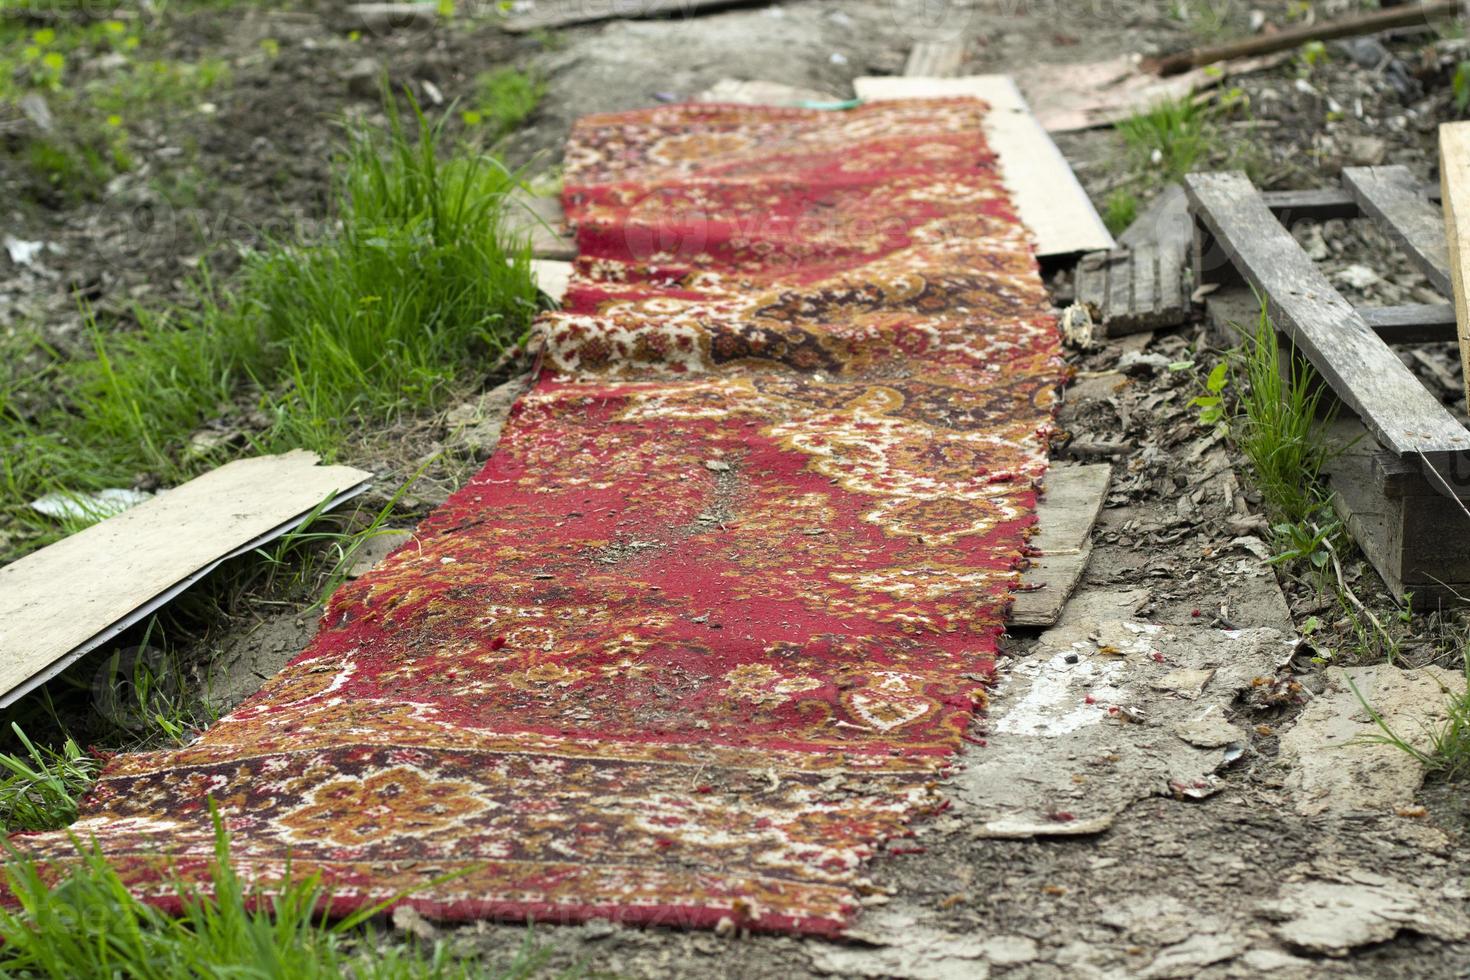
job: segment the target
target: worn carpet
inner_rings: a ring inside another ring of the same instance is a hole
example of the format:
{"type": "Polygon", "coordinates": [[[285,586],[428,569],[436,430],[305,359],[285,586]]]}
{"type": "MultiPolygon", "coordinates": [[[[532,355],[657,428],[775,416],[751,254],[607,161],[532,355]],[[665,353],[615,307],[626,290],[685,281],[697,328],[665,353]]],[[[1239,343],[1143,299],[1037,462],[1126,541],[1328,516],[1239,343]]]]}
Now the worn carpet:
{"type": "MultiPolygon", "coordinates": [[[[420,525],[415,540],[334,597],[312,645],[260,691],[187,748],[123,756],[109,763],[71,832],[95,839],[139,891],[163,897],[166,866],[196,876],[213,849],[206,798],[218,801],[241,871],[258,882],[319,869],[343,910],[414,888],[410,902],[429,916],[718,926],[833,935],[849,923],[867,889],[864,862],[944,803],[939,785],[974,726],[1030,527],[1062,363],[1039,272],[982,136],[982,103],[950,100],[878,103],[844,113],[688,105],[584,119],[574,129],[567,158],[565,196],[581,250],[565,310],[541,319],[542,365],[535,387],[518,401],[489,465],[420,525]]],[[[45,856],[71,853],[63,833],[19,835],[16,843],[45,856]]]]}

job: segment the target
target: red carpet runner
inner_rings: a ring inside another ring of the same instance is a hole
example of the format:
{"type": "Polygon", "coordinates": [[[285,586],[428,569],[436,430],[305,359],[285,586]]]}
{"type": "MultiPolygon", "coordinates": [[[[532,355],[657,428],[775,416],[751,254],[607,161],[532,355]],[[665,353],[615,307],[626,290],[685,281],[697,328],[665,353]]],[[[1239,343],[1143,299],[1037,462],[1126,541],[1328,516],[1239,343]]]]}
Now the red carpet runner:
{"type": "MultiPolygon", "coordinates": [[[[676,107],[584,119],[570,138],[565,192],[582,251],[564,312],[543,318],[544,371],[515,408],[497,452],[481,473],[422,524],[415,542],[336,595],[312,645],[252,698],[186,749],[122,756],[109,765],[72,830],[95,838],[140,890],[156,893],[167,861],[194,875],[212,849],[206,797],[219,802],[242,871],[258,881],[320,868],[345,910],[468,868],[462,877],[415,892],[411,902],[428,915],[574,921],[597,917],[640,923],[838,933],[865,893],[864,859],[942,801],[935,781],[952,766],[979,705],[1030,523],[1062,361],[1039,273],[981,136],[982,104],[952,100],[876,104],[845,113],[716,106],[676,107]]],[[[17,838],[42,855],[69,852],[64,834],[17,838]]]]}

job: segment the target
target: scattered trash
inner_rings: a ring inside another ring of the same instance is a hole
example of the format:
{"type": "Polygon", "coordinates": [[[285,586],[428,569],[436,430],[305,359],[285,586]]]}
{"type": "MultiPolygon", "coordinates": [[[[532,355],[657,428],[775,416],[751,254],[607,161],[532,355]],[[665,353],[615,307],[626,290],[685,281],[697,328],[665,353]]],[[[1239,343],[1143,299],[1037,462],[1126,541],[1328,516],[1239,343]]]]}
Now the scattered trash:
{"type": "Polygon", "coordinates": [[[123,512],[151,498],[152,494],[137,490],[122,488],[108,488],[96,492],[84,493],[55,492],[33,501],[30,505],[33,510],[57,520],[88,520],[99,521],[123,512]]]}
{"type": "Polygon", "coordinates": [[[1063,310],[1059,323],[1065,344],[1070,347],[1084,349],[1093,345],[1095,334],[1095,326],[1091,313],[1085,305],[1075,303],[1063,310]]]}
{"type": "Polygon", "coordinates": [[[11,262],[18,266],[27,267],[33,264],[37,255],[45,248],[45,242],[19,239],[8,234],[4,236],[3,242],[11,262]]]}

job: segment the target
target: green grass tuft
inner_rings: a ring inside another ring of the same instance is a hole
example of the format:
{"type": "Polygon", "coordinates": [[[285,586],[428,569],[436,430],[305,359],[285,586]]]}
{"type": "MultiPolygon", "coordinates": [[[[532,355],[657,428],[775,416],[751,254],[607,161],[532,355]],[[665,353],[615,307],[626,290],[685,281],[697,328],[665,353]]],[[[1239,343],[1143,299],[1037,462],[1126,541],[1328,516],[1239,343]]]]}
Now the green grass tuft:
{"type": "Polygon", "coordinates": [[[66,738],[60,750],[35,746],[16,723],[11,728],[25,750],[25,755],[0,754],[0,828],[6,832],[57,829],[69,825],[76,817],[79,797],[91,784],[99,768],[98,761],[85,754],[71,738],[66,738]]]}
{"type": "Polygon", "coordinates": [[[1309,521],[1320,513],[1324,504],[1318,488],[1319,475],[1330,454],[1317,418],[1321,395],[1313,368],[1292,350],[1283,352],[1264,305],[1253,331],[1245,331],[1243,348],[1238,355],[1239,371],[1246,383],[1241,396],[1241,415],[1236,424],[1236,440],[1253,467],[1257,483],[1274,518],[1295,524],[1309,521]]]}
{"type": "Polygon", "coordinates": [[[1127,189],[1119,188],[1110,193],[1105,201],[1103,219],[1110,233],[1116,235],[1127,229],[1136,220],[1139,208],[1139,201],[1137,195],[1127,189]]]}
{"type": "Polygon", "coordinates": [[[211,800],[216,849],[209,868],[209,885],[203,889],[181,882],[173,886],[181,914],[170,915],[136,899],[104,857],[86,847],[68,877],[53,886],[37,864],[12,852],[5,876],[18,908],[0,908],[0,974],[44,978],[107,977],[182,980],[189,978],[284,978],[307,980],[344,977],[418,980],[478,977],[523,978],[542,972],[549,954],[528,939],[503,969],[487,970],[453,955],[442,941],[426,948],[386,942],[363,927],[404,895],[331,923],[320,913],[331,897],[317,875],[287,880],[276,895],[267,896],[242,881],[231,865],[228,837],[211,800]]]}
{"type": "Polygon", "coordinates": [[[1444,691],[1446,720],[1438,727],[1427,731],[1427,750],[1412,743],[1394,730],[1368,702],[1354,684],[1348,680],[1354,694],[1383,734],[1369,737],[1370,741],[1394,746],[1415,759],[1430,773],[1438,775],[1448,780],[1461,780],[1470,778],[1470,658],[1466,659],[1467,689],[1463,692],[1444,691]]]}
{"type": "Polygon", "coordinates": [[[482,127],[491,140],[498,140],[518,127],[536,108],[545,92],[544,82],[536,76],[508,67],[477,75],[475,96],[461,114],[463,122],[470,127],[482,127]]]}
{"type": "Polygon", "coordinates": [[[1208,106],[1186,98],[1162,101],[1149,110],[1134,115],[1118,123],[1117,129],[1137,167],[1162,171],[1165,180],[1177,180],[1192,170],[1195,164],[1211,152],[1215,138],[1208,106]]]}
{"type": "Polygon", "coordinates": [[[396,111],[386,134],[354,129],[338,180],[338,226],[317,241],[277,242],[249,259],[231,288],[218,287],[204,272],[189,308],[135,311],[136,329],[90,329],[92,358],[69,359],[58,352],[31,347],[11,359],[25,370],[0,372],[0,506],[12,522],[35,523],[25,505],[45,493],[134,485],[144,474],[172,484],[238,453],[306,447],[331,457],[349,434],[441,405],[525,333],[539,306],[527,242],[507,240],[500,221],[505,197],[517,180],[495,159],[470,152],[444,156],[442,123],[431,124],[414,106],[418,135],[411,138],[396,111]],[[233,441],[204,451],[190,444],[190,437],[208,422],[253,415],[259,421],[233,441]],[[54,394],[49,404],[32,404],[38,383],[54,394]]]}

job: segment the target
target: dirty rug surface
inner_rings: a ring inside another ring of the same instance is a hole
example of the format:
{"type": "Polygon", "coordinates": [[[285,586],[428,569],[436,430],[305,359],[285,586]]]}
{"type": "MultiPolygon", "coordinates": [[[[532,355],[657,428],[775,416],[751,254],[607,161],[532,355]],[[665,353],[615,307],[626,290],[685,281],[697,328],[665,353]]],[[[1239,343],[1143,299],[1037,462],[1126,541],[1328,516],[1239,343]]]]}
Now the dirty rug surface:
{"type": "MultiPolygon", "coordinates": [[[[1041,279],[982,138],[982,103],[950,100],[880,103],[843,113],[716,106],[674,107],[584,119],[568,147],[565,193],[582,252],[565,308],[538,324],[545,351],[537,385],[516,404],[495,457],[382,566],[337,593],[311,646],[258,693],[187,748],[119,757],[109,765],[71,831],[96,840],[138,890],[164,897],[166,865],[197,875],[213,848],[207,798],[217,801],[242,872],[259,882],[320,869],[343,910],[415,888],[409,901],[428,916],[627,921],[836,934],[853,918],[865,889],[863,861],[943,801],[936,783],[970,739],[1034,510],[1061,361],[1041,279]]],[[[15,839],[43,856],[72,853],[66,834],[37,833],[15,839]]]]}

